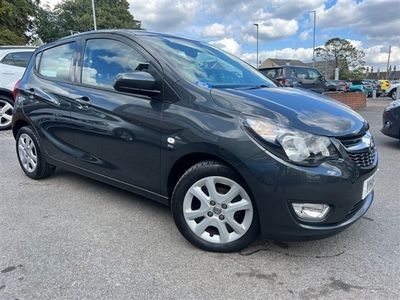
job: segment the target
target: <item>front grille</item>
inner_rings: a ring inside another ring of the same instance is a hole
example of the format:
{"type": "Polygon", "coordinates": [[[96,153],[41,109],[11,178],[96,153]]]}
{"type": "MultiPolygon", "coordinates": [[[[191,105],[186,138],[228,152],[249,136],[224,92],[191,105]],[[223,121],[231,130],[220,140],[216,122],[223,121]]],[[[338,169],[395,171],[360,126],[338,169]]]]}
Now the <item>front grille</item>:
{"type": "Polygon", "coordinates": [[[367,151],[358,153],[352,153],[348,152],[349,157],[350,157],[357,166],[363,168],[367,168],[371,166],[374,163],[375,159],[376,153],[375,149],[368,149],[367,151]]]}
{"type": "Polygon", "coordinates": [[[354,146],[361,142],[362,138],[362,136],[356,136],[358,137],[344,138],[340,139],[340,141],[343,145],[346,148],[354,146]]]}
{"type": "Polygon", "coordinates": [[[341,143],[344,147],[349,157],[351,158],[355,165],[361,168],[367,168],[371,167],[374,163],[377,154],[376,151],[374,142],[371,135],[368,130],[364,136],[356,136],[344,138],[339,139],[341,143]]]}

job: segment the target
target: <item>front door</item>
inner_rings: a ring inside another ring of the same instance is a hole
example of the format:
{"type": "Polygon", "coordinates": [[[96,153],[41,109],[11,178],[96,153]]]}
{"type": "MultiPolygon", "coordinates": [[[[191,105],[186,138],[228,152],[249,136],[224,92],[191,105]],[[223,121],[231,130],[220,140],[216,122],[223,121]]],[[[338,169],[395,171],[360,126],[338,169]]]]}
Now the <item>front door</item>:
{"type": "Polygon", "coordinates": [[[101,36],[101,38],[83,40],[83,55],[79,83],[76,87],[78,96],[74,101],[71,111],[71,123],[74,130],[75,147],[83,154],[76,158],[80,166],[90,171],[122,181],[150,191],[158,193],[160,188],[160,136],[162,102],[151,97],[125,93],[114,91],[113,84],[117,74],[142,70],[144,65],[148,72],[155,72],[153,64],[140,51],[127,41],[101,36]]]}

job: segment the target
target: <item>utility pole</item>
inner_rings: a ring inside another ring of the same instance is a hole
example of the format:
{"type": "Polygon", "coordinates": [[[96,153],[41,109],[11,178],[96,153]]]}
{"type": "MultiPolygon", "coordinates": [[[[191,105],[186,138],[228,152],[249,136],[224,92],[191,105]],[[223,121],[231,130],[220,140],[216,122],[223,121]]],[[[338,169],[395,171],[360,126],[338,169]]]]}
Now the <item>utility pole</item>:
{"type": "Polygon", "coordinates": [[[93,16],[94,30],[97,30],[96,17],[95,7],[95,3],[94,1],[96,0],[92,0],[92,12],[93,16]]]}
{"type": "Polygon", "coordinates": [[[388,55],[387,68],[386,75],[386,79],[389,79],[389,68],[390,62],[391,48],[391,44],[389,47],[388,55]]]}
{"type": "Polygon", "coordinates": [[[256,37],[256,44],[257,42],[256,49],[256,66],[258,70],[259,62],[259,24],[257,23],[253,24],[255,25],[257,30],[256,37]]]}
{"type": "Polygon", "coordinates": [[[314,10],[312,11],[310,11],[314,14],[313,19],[313,67],[315,67],[315,45],[316,29],[316,11],[314,10]]]}

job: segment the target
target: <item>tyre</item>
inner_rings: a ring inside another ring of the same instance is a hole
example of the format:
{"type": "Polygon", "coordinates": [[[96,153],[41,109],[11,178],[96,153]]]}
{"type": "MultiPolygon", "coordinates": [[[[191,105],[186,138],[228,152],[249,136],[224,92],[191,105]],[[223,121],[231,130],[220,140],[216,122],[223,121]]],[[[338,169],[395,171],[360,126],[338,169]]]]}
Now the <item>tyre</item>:
{"type": "Polygon", "coordinates": [[[11,128],[12,115],[13,105],[13,101],[9,98],[5,96],[0,95],[0,130],[7,130],[11,128]]]}
{"type": "Polygon", "coordinates": [[[38,139],[36,135],[30,126],[25,126],[20,129],[17,134],[16,141],[16,150],[19,162],[22,169],[27,176],[33,179],[40,179],[45,178],[53,174],[55,170],[55,167],[47,163],[40,148],[40,144],[38,139]]]}
{"type": "Polygon", "coordinates": [[[395,88],[390,94],[390,95],[393,100],[396,100],[397,95],[396,90],[395,88]]]}
{"type": "Polygon", "coordinates": [[[256,239],[259,233],[259,227],[257,210],[252,198],[243,181],[232,169],[216,161],[203,161],[190,168],[180,179],[176,185],[173,193],[171,207],[175,223],[183,236],[194,245],[204,250],[216,252],[231,252],[238,251],[244,248],[256,239]]]}

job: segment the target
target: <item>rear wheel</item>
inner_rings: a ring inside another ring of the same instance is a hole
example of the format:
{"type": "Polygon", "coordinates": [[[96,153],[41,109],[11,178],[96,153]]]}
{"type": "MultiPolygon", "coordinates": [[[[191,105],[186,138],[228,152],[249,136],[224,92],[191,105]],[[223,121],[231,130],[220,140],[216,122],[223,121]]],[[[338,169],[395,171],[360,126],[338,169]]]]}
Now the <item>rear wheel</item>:
{"type": "Polygon", "coordinates": [[[26,126],[21,128],[18,132],[16,140],[16,150],[19,162],[22,169],[27,176],[33,179],[41,179],[49,176],[54,173],[55,167],[47,163],[44,157],[40,148],[40,144],[38,139],[36,135],[30,126],[26,126]]]}
{"type": "Polygon", "coordinates": [[[0,96],[0,130],[7,130],[11,128],[12,115],[13,105],[13,101],[9,98],[5,96],[0,96]]]}
{"type": "Polygon", "coordinates": [[[174,190],[172,198],[172,210],[175,222],[182,235],[194,245],[204,250],[218,252],[231,252],[241,250],[257,238],[259,230],[257,210],[242,180],[232,169],[216,161],[204,161],[193,166],[181,177],[174,190]]]}

